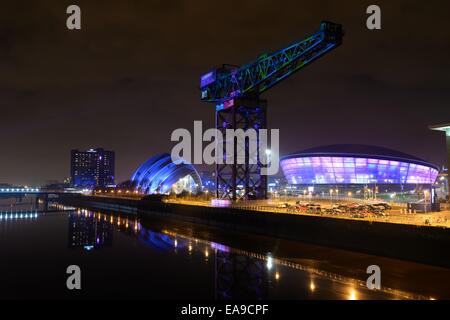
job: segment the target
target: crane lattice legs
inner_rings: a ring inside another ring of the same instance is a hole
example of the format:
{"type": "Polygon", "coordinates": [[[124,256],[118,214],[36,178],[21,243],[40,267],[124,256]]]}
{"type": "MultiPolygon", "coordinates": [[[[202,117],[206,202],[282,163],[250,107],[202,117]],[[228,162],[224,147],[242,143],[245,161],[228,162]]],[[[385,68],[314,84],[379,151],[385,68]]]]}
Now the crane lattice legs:
{"type": "MultiPolygon", "coordinates": [[[[259,95],[270,89],[300,70],[341,45],[344,33],[341,25],[323,20],[318,31],[304,39],[272,53],[260,55],[257,59],[240,67],[227,65],[215,69],[201,76],[200,82],[201,96],[202,101],[213,103],[217,104],[216,119],[216,124],[223,136],[227,129],[266,129],[266,102],[259,99],[259,95]]],[[[216,171],[216,185],[218,198],[235,200],[240,199],[265,199],[267,195],[267,177],[260,175],[262,167],[258,153],[258,163],[252,164],[248,161],[250,149],[247,142],[234,146],[235,154],[238,148],[244,148],[246,161],[243,165],[236,162],[225,164],[217,164],[216,171]]]]}
{"type": "Polygon", "coordinates": [[[260,158],[266,154],[260,155],[260,134],[259,129],[267,129],[267,102],[258,98],[253,99],[235,99],[230,107],[216,110],[216,127],[222,134],[224,138],[223,142],[224,157],[223,164],[216,164],[216,196],[221,199],[238,200],[267,199],[267,176],[261,175],[261,169],[263,165],[260,158]],[[232,144],[234,147],[234,151],[231,155],[226,150],[227,141],[231,138],[227,134],[227,129],[231,129],[236,130],[241,129],[246,133],[248,129],[256,129],[257,137],[257,141],[250,141],[246,138],[244,143],[235,140],[232,144]],[[238,162],[238,154],[245,155],[245,161],[238,162]],[[256,143],[258,147],[255,149],[250,147],[250,143],[256,143]],[[227,161],[227,152],[229,157],[232,157],[233,162],[227,161]]]}

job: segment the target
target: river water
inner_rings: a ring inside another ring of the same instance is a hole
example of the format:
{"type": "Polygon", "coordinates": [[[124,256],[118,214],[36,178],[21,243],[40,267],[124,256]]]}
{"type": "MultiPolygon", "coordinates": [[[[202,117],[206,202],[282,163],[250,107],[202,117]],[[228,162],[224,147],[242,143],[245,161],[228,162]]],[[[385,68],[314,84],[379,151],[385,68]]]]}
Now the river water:
{"type": "Polygon", "coordinates": [[[72,211],[49,213],[40,213],[27,210],[0,213],[0,299],[27,298],[106,298],[183,299],[362,299],[448,299],[450,270],[401,261],[281,240],[238,234],[229,231],[158,221],[130,216],[77,209],[72,211]],[[372,264],[380,265],[382,272],[382,288],[376,292],[366,288],[366,267],[372,264]],[[66,286],[67,275],[66,270],[69,265],[78,265],[81,270],[81,290],[69,291],[66,286]]]}

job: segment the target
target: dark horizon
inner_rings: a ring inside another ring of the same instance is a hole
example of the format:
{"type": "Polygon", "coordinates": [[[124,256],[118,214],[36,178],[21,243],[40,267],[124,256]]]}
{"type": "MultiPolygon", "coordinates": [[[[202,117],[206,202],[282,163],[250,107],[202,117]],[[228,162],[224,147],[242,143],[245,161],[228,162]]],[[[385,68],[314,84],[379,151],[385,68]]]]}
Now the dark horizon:
{"type": "Polygon", "coordinates": [[[76,1],[82,10],[82,31],[70,31],[65,27],[66,9],[70,1],[47,1],[32,3],[19,1],[4,4],[0,17],[0,104],[1,110],[0,125],[3,138],[0,153],[0,183],[38,185],[50,180],[62,180],[69,176],[70,149],[100,148],[116,151],[116,183],[126,180],[139,165],[156,153],[171,152],[170,134],[175,128],[193,129],[193,120],[202,120],[204,128],[214,127],[214,106],[200,102],[199,78],[203,74],[223,63],[242,65],[255,59],[259,54],[279,49],[316,31],[322,19],[342,23],[346,33],[342,46],[263,95],[269,101],[268,128],[280,128],[282,155],[321,145],[344,144],[364,144],[385,147],[407,153],[439,166],[447,163],[445,135],[429,130],[428,125],[450,122],[450,63],[448,59],[450,30],[447,25],[450,2],[431,0],[426,3],[407,1],[377,1],[383,12],[383,30],[371,32],[365,28],[365,11],[370,1],[353,0],[342,3],[322,0],[301,4],[297,1],[285,1],[283,5],[273,1],[228,1],[222,4],[204,0],[193,3],[187,0],[169,1],[110,1],[106,2],[76,1]]]}

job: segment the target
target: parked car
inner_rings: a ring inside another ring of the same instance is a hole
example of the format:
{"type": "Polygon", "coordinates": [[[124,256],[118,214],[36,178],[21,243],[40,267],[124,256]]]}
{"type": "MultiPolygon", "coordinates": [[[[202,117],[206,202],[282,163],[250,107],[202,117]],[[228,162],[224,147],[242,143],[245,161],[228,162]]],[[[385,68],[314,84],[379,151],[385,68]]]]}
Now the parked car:
{"type": "Polygon", "coordinates": [[[383,203],[379,203],[373,204],[376,206],[385,208],[383,209],[385,210],[391,210],[392,208],[393,207],[386,203],[381,202],[383,203]]]}
{"type": "Polygon", "coordinates": [[[320,205],[315,205],[313,204],[308,206],[306,212],[312,214],[319,214],[323,211],[322,210],[320,205]]]}

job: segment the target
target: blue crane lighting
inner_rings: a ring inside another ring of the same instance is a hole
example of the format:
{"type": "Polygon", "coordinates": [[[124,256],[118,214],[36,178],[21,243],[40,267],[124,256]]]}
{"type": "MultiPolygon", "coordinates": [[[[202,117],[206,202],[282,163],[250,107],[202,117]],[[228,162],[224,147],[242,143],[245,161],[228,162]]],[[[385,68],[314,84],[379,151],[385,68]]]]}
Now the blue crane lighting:
{"type": "MultiPolygon", "coordinates": [[[[265,92],[313,62],[341,45],[343,37],[342,25],[325,21],[320,24],[319,30],[303,39],[274,52],[257,56],[255,60],[241,66],[224,65],[201,76],[200,82],[201,100],[210,103],[214,103],[216,107],[216,128],[224,135],[228,129],[241,130],[255,129],[256,130],[267,129],[267,101],[259,97],[265,92]]],[[[247,158],[244,171],[236,162],[230,164],[224,155],[224,164],[216,164],[216,196],[221,199],[236,200],[263,199],[267,198],[267,177],[262,173],[263,163],[251,164],[247,158]]],[[[250,153],[249,144],[243,146],[246,153],[250,153]]]]}
{"type": "Polygon", "coordinates": [[[343,33],[341,25],[330,22],[322,22],[319,30],[312,35],[287,47],[273,53],[260,55],[256,60],[240,67],[223,66],[223,67],[207,73],[201,77],[200,84],[202,101],[220,103],[232,99],[261,94],[320,57],[339,46],[342,42],[343,33]]]}
{"type": "MultiPolygon", "coordinates": [[[[404,155],[388,154],[390,151],[385,148],[383,154],[376,154],[376,152],[355,153],[343,152],[327,151],[327,149],[336,149],[336,145],[329,147],[324,147],[316,151],[306,151],[298,154],[285,157],[281,160],[281,166],[285,176],[289,183],[294,184],[432,184],[436,181],[438,174],[438,167],[411,156],[404,155]]],[[[351,149],[352,145],[347,147],[351,149]]]]}

